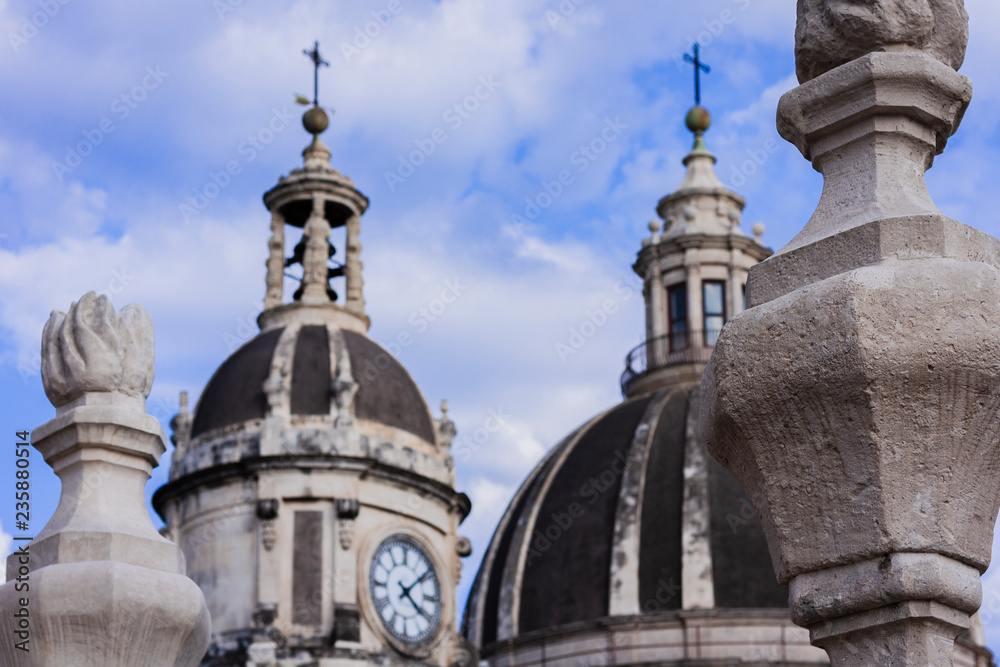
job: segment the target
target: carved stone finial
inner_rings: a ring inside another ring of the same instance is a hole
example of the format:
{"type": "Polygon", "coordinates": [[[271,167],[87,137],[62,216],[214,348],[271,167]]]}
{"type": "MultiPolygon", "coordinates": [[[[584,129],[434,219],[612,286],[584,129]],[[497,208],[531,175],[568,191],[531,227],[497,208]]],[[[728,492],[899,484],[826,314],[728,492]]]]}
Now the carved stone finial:
{"type": "Polygon", "coordinates": [[[68,314],[53,310],[43,332],[42,353],[42,378],[46,395],[55,407],[60,408],[88,392],[113,392],[144,399],[150,392],[154,374],[153,327],[149,313],[141,306],[133,304],[116,313],[109,299],[90,292],[71,305],[68,314]]]}
{"type": "Polygon", "coordinates": [[[440,449],[447,451],[451,445],[457,432],[457,428],[453,421],[448,417],[448,412],[449,406],[447,400],[442,400],[441,405],[441,410],[442,416],[437,422],[437,426],[440,449]]]}
{"type": "Polygon", "coordinates": [[[654,219],[648,223],[648,228],[650,232],[650,237],[649,239],[650,243],[657,243],[660,239],[660,235],[661,225],[659,221],[654,219]]]}
{"type": "Polygon", "coordinates": [[[190,442],[191,429],[193,422],[193,416],[188,410],[188,395],[186,391],[180,391],[180,411],[170,420],[170,426],[172,430],[171,441],[175,446],[170,470],[171,480],[177,474],[180,461],[186,453],[190,442]]]}
{"type": "Polygon", "coordinates": [[[798,0],[796,39],[796,65],[799,82],[804,83],[836,67],[873,52],[890,51],[922,51],[956,70],[963,64],[968,40],[968,19],[963,0],[798,0]]]}

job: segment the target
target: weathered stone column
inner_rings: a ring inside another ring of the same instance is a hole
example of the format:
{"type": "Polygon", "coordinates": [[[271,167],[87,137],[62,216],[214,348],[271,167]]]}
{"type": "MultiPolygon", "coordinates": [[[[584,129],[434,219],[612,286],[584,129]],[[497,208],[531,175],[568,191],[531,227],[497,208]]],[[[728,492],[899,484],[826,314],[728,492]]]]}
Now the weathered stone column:
{"type": "Polygon", "coordinates": [[[285,224],[284,218],[278,210],[272,211],[271,228],[272,234],[268,242],[269,254],[266,263],[266,280],[265,309],[281,306],[284,280],[285,258],[284,254],[285,224]]]}
{"type": "Polygon", "coordinates": [[[185,575],[185,560],[179,548],[156,532],[145,506],[144,485],[165,449],[164,434],[157,420],[145,412],[145,400],[153,380],[153,329],[149,314],[140,306],[129,306],[116,314],[108,298],[88,293],[66,314],[54,311],[43,332],[42,373],[46,394],[56,408],[56,417],[32,432],[32,443],[60,478],[63,492],[54,516],[28,547],[30,572],[23,578],[29,587],[15,589],[19,554],[7,558],[7,581],[0,590],[0,665],[40,667],[185,667],[198,665],[209,644],[210,618],[201,590],[185,575]],[[29,609],[30,653],[17,650],[12,642],[14,613],[20,606],[29,609]]]}
{"type": "Polygon", "coordinates": [[[814,217],[786,247],[749,271],[748,310],[732,319],[717,344],[703,381],[702,429],[710,451],[739,478],[760,514],[779,580],[789,585],[793,621],[810,629],[813,643],[827,650],[834,665],[951,665],[954,638],[966,629],[982,598],[979,576],[988,566],[1000,492],[1000,241],[943,216],[928,194],[923,176],[958,125],[971,98],[971,83],[955,71],[964,56],[967,22],[961,0],[859,2],[800,0],[796,50],[801,86],[785,95],[779,104],[778,128],[824,176],[824,191],[814,217]]]}
{"type": "Polygon", "coordinates": [[[363,292],[363,264],[360,258],[362,248],[360,238],[360,214],[353,214],[347,219],[346,226],[345,272],[346,292],[345,308],[360,315],[364,315],[365,309],[365,302],[363,292]]]}

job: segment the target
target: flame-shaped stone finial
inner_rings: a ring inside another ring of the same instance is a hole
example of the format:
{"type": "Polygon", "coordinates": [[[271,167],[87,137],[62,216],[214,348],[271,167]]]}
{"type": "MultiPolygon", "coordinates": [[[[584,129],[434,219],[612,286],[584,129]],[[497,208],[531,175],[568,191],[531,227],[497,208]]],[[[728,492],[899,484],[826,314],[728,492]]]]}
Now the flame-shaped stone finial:
{"type": "Polygon", "coordinates": [[[108,297],[89,292],[71,306],[68,313],[53,311],[43,331],[42,354],[42,375],[45,392],[51,403],[59,409],[88,392],[114,392],[145,400],[151,390],[154,373],[153,326],[149,313],[141,306],[133,304],[116,313],[108,297]]]}

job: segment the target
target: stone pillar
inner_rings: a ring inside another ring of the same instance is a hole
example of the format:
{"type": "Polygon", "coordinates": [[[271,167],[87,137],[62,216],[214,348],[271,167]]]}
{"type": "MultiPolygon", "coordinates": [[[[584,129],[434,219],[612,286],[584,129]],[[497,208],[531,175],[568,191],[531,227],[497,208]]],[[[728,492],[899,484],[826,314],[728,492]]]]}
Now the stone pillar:
{"type": "Polygon", "coordinates": [[[654,250],[647,271],[647,282],[650,302],[649,315],[650,320],[647,329],[652,340],[667,335],[668,318],[666,289],[663,282],[658,253],[654,250]]]}
{"type": "Polygon", "coordinates": [[[741,250],[733,249],[730,253],[728,272],[728,301],[727,320],[742,312],[743,308],[742,289],[744,276],[739,263],[743,254],[741,250]]]}
{"type": "Polygon", "coordinates": [[[800,0],[797,51],[801,85],[784,96],[779,104],[778,128],[824,176],[824,191],[813,218],[785,248],[749,271],[748,311],[730,321],[717,344],[703,380],[702,428],[710,452],[739,479],[761,516],[778,579],[789,585],[792,620],[810,630],[813,643],[826,649],[834,665],[951,665],[954,638],[966,629],[981,600],[979,574],[987,569],[1000,496],[1000,326],[1000,241],[946,217],[932,203],[923,176],[956,129],[971,98],[971,83],[953,69],[964,49],[961,0],[869,4],[800,0]],[[856,52],[856,57],[832,63],[821,59],[856,52]],[[929,40],[951,55],[920,47],[929,40]]]}
{"type": "Polygon", "coordinates": [[[53,312],[43,332],[42,375],[46,394],[56,408],[56,417],[32,432],[33,445],[62,480],[62,494],[55,515],[29,546],[29,589],[17,589],[18,553],[7,559],[7,582],[0,590],[0,664],[7,666],[56,667],[169,667],[198,665],[209,644],[210,618],[201,590],[185,575],[185,560],[178,546],[158,534],[146,510],[144,487],[165,448],[165,436],[157,420],[145,412],[145,399],[153,382],[153,327],[147,311],[133,304],[116,313],[108,299],[90,292],[65,313],[53,312]],[[29,609],[30,653],[17,650],[12,641],[16,609],[29,609]]]}
{"type": "Polygon", "coordinates": [[[363,277],[362,273],[363,265],[360,258],[361,249],[360,234],[360,214],[354,213],[347,219],[346,227],[345,272],[346,294],[345,308],[360,315],[364,315],[365,307],[363,292],[363,277]]]}
{"type": "Polygon", "coordinates": [[[685,253],[686,277],[687,309],[689,333],[688,342],[690,347],[701,347],[705,345],[706,335],[704,328],[704,321],[702,303],[702,284],[698,250],[689,248],[685,253]]]}
{"type": "Polygon", "coordinates": [[[329,257],[329,240],[331,228],[324,215],[325,201],[320,194],[313,195],[312,212],[305,225],[304,232],[308,239],[304,253],[303,270],[303,291],[300,302],[313,305],[329,303],[327,270],[329,257]]]}
{"type": "Polygon", "coordinates": [[[267,270],[266,277],[266,291],[264,308],[268,309],[281,305],[283,296],[284,264],[284,231],[285,223],[282,215],[276,210],[272,211],[271,228],[272,234],[269,240],[269,255],[266,265],[267,270]]]}

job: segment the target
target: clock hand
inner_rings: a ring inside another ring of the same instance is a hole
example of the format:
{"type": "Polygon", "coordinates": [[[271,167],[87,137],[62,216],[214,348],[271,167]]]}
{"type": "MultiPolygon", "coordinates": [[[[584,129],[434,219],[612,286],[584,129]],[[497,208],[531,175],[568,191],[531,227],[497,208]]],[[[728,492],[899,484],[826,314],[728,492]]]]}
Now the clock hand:
{"type": "Polygon", "coordinates": [[[430,618],[426,612],[424,612],[422,608],[418,606],[409,593],[409,589],[403,586],[400,581],[400,587],[403,592],[403,594],[411,603],[411,604],[418,613],[425,617],[425,619],[430,620],[430,618]]]}
{"type": "Polygon", "coordinates": [[[403,591],[407,593],[411,590],[416,586],[431,576],[432,572],[431,570],[427,570],[426,572],[413,582],[410,586],[406,587],[400,582],[400,586],[405,590],[403,591]]]}

